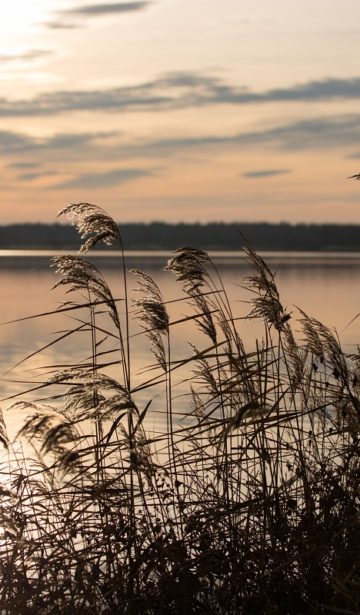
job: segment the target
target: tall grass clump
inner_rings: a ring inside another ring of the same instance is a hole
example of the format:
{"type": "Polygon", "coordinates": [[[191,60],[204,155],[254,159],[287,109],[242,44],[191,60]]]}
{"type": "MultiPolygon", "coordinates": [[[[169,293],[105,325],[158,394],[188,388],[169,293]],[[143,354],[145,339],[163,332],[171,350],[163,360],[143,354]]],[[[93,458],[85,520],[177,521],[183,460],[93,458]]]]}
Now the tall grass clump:
{"type": "Polygon", "coordinates": [[[246,323],[235,318],[218,270],[206,252],[187,247],[176,251],[164,269],[177,280],[186,316],[173,320],[173,302],[166,301],[154,280],[139,270],[127,271],[121,236],[115,222],[99,207],[83,203],[67,207],[63,213],[72,217],[84,241],[81,250],[84,254],[99,242],[116,244],[120,250],[121,297],[115,297],[100,270],[80,255],[55,257],[56,287],[63,287],[69,298],[57,310],[70,316],[72,325],[58,337],[88,338],[88,353],[75,364],[43,367],[42,382],[37,384],[37,398],[17,400],[10,411],[25,409],[27,417],[14,444],[9,442],[3,420],[0,426],[0,439],[4,448],[2,485],[0,489],[0,604],[2,613],[212,614],[360,613],[359,417],[360,413],[360,354],[345,354],[335,333],[299,309],[296,324],[282,304],[272,271],[250,247],[244,247],[254,273],[240,283],[250,294],[249,318],[261,321],[264,334],[247,350],[240,334],[246,323]],[[141,378],[134,376],[134,342],[140,335],[149,346],[153,358],[141,378]],[[174,327],[183,327],[186,337],[194,323],[201,333],[202,345],[189,341],[188,350],[180,359],[173,341],[174,327]],[[22,446],[33,451],[32,460],[26,462],[22,446]]]}

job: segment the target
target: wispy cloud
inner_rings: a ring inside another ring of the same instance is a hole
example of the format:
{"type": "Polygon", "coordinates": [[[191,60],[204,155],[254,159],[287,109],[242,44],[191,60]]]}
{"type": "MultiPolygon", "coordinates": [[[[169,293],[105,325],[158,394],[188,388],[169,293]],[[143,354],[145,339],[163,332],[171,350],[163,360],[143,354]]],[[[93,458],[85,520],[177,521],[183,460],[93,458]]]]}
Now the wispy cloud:
{"type": "Polygon", "coordinates": [[[39,167],[40,166],[39,163],[35,162],[23,161],[18,161],[20,162],[16,162],[10,165],[12,168],[21,170],[24,169],[24,170],[29,169],[34,169],[39,167]]]}
{"type": "MultiPolygon", "coordinates": [[[[26,165],[36,163],[59,160],[72,164],[77,161],[92,160],[114,161],[157,160],[157,165],[163,159],[185,153],[206,152],[210,156],[220,150],[240,149],[246,147],[270,147],[285,151],[328,150],[332,148],[345,147],[356,148],[360,141],[360,114],[354,114],[304,120],[282,124],[263,130],[246,130],[232,134],[220,135],[211,134],[191,137],[180,137],[176,135],[164,139],[138,140],[125,139],[120,133],[106,132],[56,134],[47,138],[38,138],[24,134],[8,131],[0,131],[0,152],[12,157],[17,167],[27,169],[26,165]]],[[[102,173],[97,176],[83,176],[79,182],[88,181],[97,185],[102,181],[107,183],[127,179],[127,171],[138,173],[139,169],[124,169],[112,169],[107,176],[102,173]]],[[[267,177],[291,172],[291,169],[254,169],[244,173],[244,177],[267,177]]],[[[68,186],[77,185],[78,179],[71,179],[68,186]]],[[[150,173],[145,169],[140,169],[141,172],[150,173]]]]}
{"type": "Polygon", "coordinates": [[[348,159],[360,159],[360,152],[358,151],[359,152],[354,152],[350,154],[347,156],[345,157],[348,159]]]}
{"type": "Polygon", "coordinates": [[[58,171],[36,171],[36,172],[20,174],[17,178],[20,181],[26,181],[26,182],[44,178],[45,177],[49,177],[58,175],[58,171]]]}
{"type": "Polygon", "coordinates": [[[0,54],[0,62],[4,63],[19,62],[31,62],[53,55],[53,51],[49,50],[34,49],[30,49],[25,51],[17,53],[7,54],[0,54]]]}
{"type": "Polygon", "coordinates": [[[254,170],[246,172],[241,174],[242,177],[256,179],[267,178],[280,175],[291,173],[291,169],[261,169],[257,170],[254,170]]]}
{"type": "Polygon", "coordinates": [[[126,183],[136,179],[150,177],[157,171],[143,168],[123,168],[121,169],[114,169],[101,173],[83,174],[55,185],[53,188],[58,189],[80,188],[87,189],[93,189],[110,187],[126,183]]]}
{"type": "Polygon", "coordinates": [[[34,139],[27,135],[10,131],[0,131],[0,151],[3,153],[7,152],[8,155],[16,153],[22,153],[29,149],[34,144],[34,139]]]}
{"type": "Polygon", "coordinates": [[[141,11],[147,8],[151,3],[147,1],[135,1],[133,2],[121,2],[115,3],[93,4],[89,4],[62,11],[62,14],[78,16],[96,16],[141,11]]]}
{"type": "Polygon", "coordinates": [[[170,74],[133,86],[106,89],[102,90],[60,91],[42,94],[31,99],[14,101],[4,98],[0,99],[0,117],[19,116],[41,116],[52,115],[75,111],[98,111],[107,112],[149,110],[165,110],[214,105],[228,105],[261,104],[279,102],[309,102],[355,99],[360,98],[360,78],[342,79],[328,79],[321,81],[314,81],[286,88],[274,89],[262,92],[252,92],[244,87],[231,85],[215,77],[187,72],[170,74]]]}
{"type": "Polygon", "coordinates": [[[55,19],[42,24],[45,26],[50,29],[59,30],[68,30],[80,28],[82,24],[78,24],[72,23],[59,19],[55,19]]]}
{"type": "MultiPolygon", "coordinates": [[[[168,153],[207,147],[238,147],[244,145],[270,145],[286,150],[299,151],[308,149],[325,148],[358,144],[360,137],[360,114],[349,114],[323,118],[318,118],[307,120],[301,120],[276,126],[268,129],[256,131],[244,131],[239,133],[221,136],[215,135],[196,136],[187,138],[176,137],[152,141],[135,146],[143,153],[147,151],[168,153]]],[[[131,153],[131,144],[127,148],[127,154],[131,153]]]]}
{"type": "Polygon", "coordinates": [[[171,97],[153,93],[150,86],[145,85],[141,87],[118,88],[101,91],[62,91],[41,95],[32,99],[16,101],[12,100],[0,99],[0,117],[43,116],[60,114],[75,111],[99,111],[112,112],[124,110],[159,109],[159,108],[168,109],[175,104],[171,97]]]}
{"type": "MultiPolygon", "coordinates": [[[[8,154],[18,154],[38,151],[65,150],[68,152],[89,146],[98,144],[98,142],[118,134],[113,132],[76,133],[68,133],[56,135],[46,138],[38,138],[30,136],[26,134],[9,131],[0,131],[0,152],[5,152],[8,154]]],[[[32,165],[32,163],[24,162],[18,162],[17,165],[32,165]]]]}
{"type": "Polygon", "coordinates": [[[148,8],[153,3],[149,1],[145,0],[143,1],[109,3],[99,4],[101,3],[80,5],[72,8],[63,10],[58,12],[55,17],[46,24],[50,29],[71,29],[84,26],[83,18],[92,18],[113,15],[121,15],[129,13],[140,12],[148,8]],[[78,18],[82,18],[81,22],[78,18]]]}
{"type": "Polygon", "coordinates": [[[40,149],[63,149],[70,150],[73,148],[83,147],[89,145],[97,145],[99,141],[101,142],[119,135],[116,131],[98,131],[100,132],[86,133],[66,133],[56,134],[46,139],[37,142],[37,147],[40,149]]]}

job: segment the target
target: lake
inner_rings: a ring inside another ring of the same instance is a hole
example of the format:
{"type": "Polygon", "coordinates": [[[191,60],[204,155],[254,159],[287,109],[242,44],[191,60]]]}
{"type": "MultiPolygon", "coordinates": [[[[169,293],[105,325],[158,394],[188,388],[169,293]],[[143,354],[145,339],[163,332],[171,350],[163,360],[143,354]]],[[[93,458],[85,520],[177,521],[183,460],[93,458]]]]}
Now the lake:
{"type": "MultiPolygon", "coordinates": [[[[282,302],[289,310],[295,323],[297,306],[337,331],[345,351],[355,352],[360,340],[360,317],[349,325],[350,321],[360,312],[360,253],[261,253],[275,274],[282,302]]],[[[74,326],[74,321],[67,315],[29,319],[2,325],[0,329],[1,343],[0,368],[3,375],[1,386],[2,407],[6,409],[13,401],[12,397],[42,381],[42,376],[36,371],[40,366],[50,373],[55,364],[66,364],[82,360],[91,354],[90,336],[88,332],[79,336],[74,340],[48,346],[44,351],[13,369],[23,359],[49,343],[68,328],[74,326]]],[[[0,251],[0,319],[2,323],[53,310],[65,300],[75,299],[75,295],[65,295],[62,288],[50,291],[57,279],[49,266],[51,253],[31,251],[0,251]]],[[[159,285],[165,301],[172,301],[169,305],[170,320],[179,320],[192,311],[182,299],[182,292],[170,273],[162,270],[171,254],[136,252],[127,254],[127,267],[140,269],[154,278],[159,285]]],[[[235,318],[243,319],[249,312],[250,293],[243,288],[245,276],[251,275],[252,270],[242,253],[223,253],[216,253],[215,261],[231,301],[235,318]]],[[[200,347],[208,343],[201,332],[187,322],[185,326],[177,325],[172,329],[173,359],[180,358],[189,352],[188,339],[200,347]]],[[[104,256],[96,252],[96,259],[89,258],[101,268],[116,298],[122,298],[120,259],[118,254],[106,252],[104,256]]],[[[154,361],[137,324],[133,323],[131,331],[133,348],[132,358],[135,382],[142,378],[141,372],[154,361]]],[[[239,319],[239,331],[247,349],[254,348],[254,339],[262,334],[260,324],[239,319]]],[[[20,420],[12,413],[9,420],[15,430],[20,420]]],[[[129,273],[129,289],[136,287],[135,279],[129,273]]],[[[26,398],[33,399],[39,392],[32,392],[26,398]]]]}

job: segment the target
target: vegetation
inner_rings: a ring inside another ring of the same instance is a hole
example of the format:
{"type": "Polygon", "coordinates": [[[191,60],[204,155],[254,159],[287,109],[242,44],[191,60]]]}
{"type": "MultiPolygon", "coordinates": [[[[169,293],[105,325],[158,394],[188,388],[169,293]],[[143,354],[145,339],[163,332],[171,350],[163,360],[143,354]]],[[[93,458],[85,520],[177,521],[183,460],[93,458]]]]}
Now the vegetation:
{"type": "MultiPolygon", "coordinates": [[[[80,256],[60,256],[54,262],[60,281],[71,298],[58,309],[72,316],[73,327],[58,336],[89,335],[89,354],[75,365],[48,366],[46,378],[38,386],[38,401],[17,401],[12,409],[27,408],[30,414],[18,436],[33,445],[33,460],[27,462],[19,443],[10,444],[3,424],[0,436],[8,456],[3,466],[0,506],[2,534],[0,544],[0,601],[2,613],[207,614],[226,615],[314,613],[360,613],[360,563],[358,549],[360,538],[359,477],[360,355],[345,355],[334,332],[300,310],[295,336],[289,313],[282,307],[274,276],[264,261],[248,246],[244,249],[253,266],[253,275],[244,282],[252,297],[249,316],[263,322],[263,338],[247,350],[217,269],[205,251],[188,248],[178,250],[165,268],[179,281],[188,314],[178,323],[171,318],[172,303],[166,303],[153,279],[138,271],[127,273],[124,257],[119,264],[124,284],[121,298],[114,297],[100,270],[80,256]],[[188,328],[194,322],[203,334],[203,347],[190,344],[188,354],[179,360],[172,343],[173,327],[188,328]],[[139,382],[132,367],[134,335],[142,334],[153,352],[153,361],[139,382]],[[128,280],[129,274],[137,280],[136,296],[131,300],[128,280]],[[161,408],[160,421],[154,409],[161,408]]],[[[83,237],[83,253],[100,242],[123,245],[117,225],[104,211],[87,203],[65,208],[83,237]]]]}
{"type": "MultiPolygon", "coordinates": [[[[285,251],[360,251],[360,226],[353,224],[298,224],[244,223],[246,222],[194,224],[189,223],[173,224],[162,222],[128,223],[122,225],[122,233],[125,243],[125,248],[129,250],[173,250],[180,245],[195,245],[199,248],[207,250],[239,250],[239,229],[256,250],[285,251]]],[[[3,249],[78,249],[78,238],[74,228],[70,225],[56,224],[15,224],[0,227],[0,244],[3,249]]]]}

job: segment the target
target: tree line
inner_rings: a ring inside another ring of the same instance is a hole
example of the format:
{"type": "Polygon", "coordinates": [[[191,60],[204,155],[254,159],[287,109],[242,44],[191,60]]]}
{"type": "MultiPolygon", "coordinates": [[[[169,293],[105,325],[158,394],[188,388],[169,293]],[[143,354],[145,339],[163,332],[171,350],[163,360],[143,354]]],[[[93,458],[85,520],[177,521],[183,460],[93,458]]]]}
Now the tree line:
{"type": "MultiPolygon", "coordinates": [[[[360,225],[313,224],[267,223],[250,223],[246,222],[232,223],[187,223],[171,224],[163,222],[152,222],[150,223],[126,223],[120,225],[125,249],[132,250],[173,250],[179,247],[190,246],[207,250],[239,250],[247,240],[256,250],[303,251],[360,251],[360,225]]],[[[0,249],[77,249],[79,244],[78,234],[71,225],[32,223],[23,223],[0,226],[0,249]]]]}

